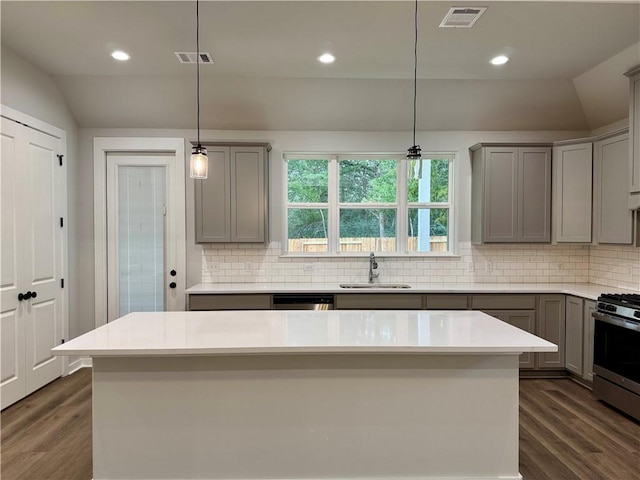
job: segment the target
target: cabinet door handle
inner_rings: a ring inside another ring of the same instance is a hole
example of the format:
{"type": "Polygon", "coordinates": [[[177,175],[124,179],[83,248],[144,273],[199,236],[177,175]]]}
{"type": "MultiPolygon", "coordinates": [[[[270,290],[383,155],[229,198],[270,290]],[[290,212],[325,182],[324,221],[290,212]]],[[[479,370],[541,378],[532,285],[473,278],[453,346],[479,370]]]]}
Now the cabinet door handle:
{"type": "Polygon", "coordinates": [[[18,299],[19,301],[23,301],[25,298],[24,294],[20,292],[18,295],[18,299]]]}
{"type": "Polygon", "coordinates": [[[33,295],[31,291],[27,291],[24,295],[23,297],[25,300],[29,300],[33,295]]]}
{"type": "Polygon", "coordinates": [[[171,282],[169,285],[170,288],[173,289],[177,287],[177,286],[176,282],[171,282]]]}

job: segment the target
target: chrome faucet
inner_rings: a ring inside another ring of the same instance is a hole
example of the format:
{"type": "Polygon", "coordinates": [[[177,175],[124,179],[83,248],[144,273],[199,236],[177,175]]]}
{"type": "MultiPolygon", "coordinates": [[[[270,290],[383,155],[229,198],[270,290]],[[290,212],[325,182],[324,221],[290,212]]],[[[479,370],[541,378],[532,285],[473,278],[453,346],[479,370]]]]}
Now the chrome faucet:
{"type": "Polygon", "coordinates": [[[369,283],[372,284],[374,279],[379,277],[379,273],[375,273],[372,271],[378,268],[378,264],[376,261],[375,256],[373,252],[371,252],[369,258],[369,283]]]}

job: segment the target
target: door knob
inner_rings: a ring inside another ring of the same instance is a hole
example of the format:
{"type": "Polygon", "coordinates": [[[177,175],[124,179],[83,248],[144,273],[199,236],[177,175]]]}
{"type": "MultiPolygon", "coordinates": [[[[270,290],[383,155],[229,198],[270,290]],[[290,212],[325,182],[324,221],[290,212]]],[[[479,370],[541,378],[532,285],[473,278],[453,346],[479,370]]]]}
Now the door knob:
{"type": "Polygon", "coordinates": [[[169,287],[173,289],[177,287],[177,286],[176,282],[171,282],[169,285],[169,287]]]}

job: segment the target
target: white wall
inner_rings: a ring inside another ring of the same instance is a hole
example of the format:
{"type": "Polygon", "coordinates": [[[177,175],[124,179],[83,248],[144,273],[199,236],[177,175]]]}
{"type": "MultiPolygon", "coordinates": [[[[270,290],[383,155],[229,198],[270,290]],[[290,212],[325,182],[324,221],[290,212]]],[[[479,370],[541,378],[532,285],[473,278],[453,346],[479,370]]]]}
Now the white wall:
{"type": "Polygon", "coordinates": [[[87,302],[82,288],[89,280],[82,268],[83,263],[93,263],[93,257],[87,258],[76,254],[84,241],[93,241],[81,236],[78,227],[83,213],[79,207],[81,203],[79,199],[86,197],[86,186],[79,180],[82,176],[82,166],[78,156],[78,127],[65,101],[52,78],[35,66],[20,57],[3,45],[1,51],[2,70],[0,79],[1,91],[1,103],[66,131],[67,151],[68,218],[65,224],[68,229],[68,277],[65,282],[69,293],[69,333],[72,338],[86,331],[87,315],[93,316],[93,311],[87,308],[93,301],[87,302]]]}

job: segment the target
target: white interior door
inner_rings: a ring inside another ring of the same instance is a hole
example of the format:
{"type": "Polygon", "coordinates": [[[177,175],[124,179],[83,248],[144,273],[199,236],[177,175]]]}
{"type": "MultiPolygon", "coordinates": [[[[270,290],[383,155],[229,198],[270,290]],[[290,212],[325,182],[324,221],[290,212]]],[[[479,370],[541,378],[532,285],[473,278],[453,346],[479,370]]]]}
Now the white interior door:
{"type": "Polygon", "coordinates": [[[183,222],[183,214],[178,206],[172,205],[177,193],[172,189],[176,158],[170,154],[144,154],[108,153],[107,161],[107,320],[111,321],[130,312],[180,310],[184,308],[183,272],[178,272],[176,226],[183,222]]]}
{"type": "Polygon", "coordinates": [[[61,283],[64,253],[62,226],[59,220],[64,217],[64,169],[60,167],[57,155],[60,151],[60,139],[4,118],[2,122],[2,181],[1,284],[0,338],[1,342],[1,403],[3,408],[34,391],[62,374],[62,359],[51,354],[50,349],[61,343],[63,331],[64,299],[61,283]]]}

